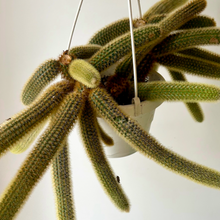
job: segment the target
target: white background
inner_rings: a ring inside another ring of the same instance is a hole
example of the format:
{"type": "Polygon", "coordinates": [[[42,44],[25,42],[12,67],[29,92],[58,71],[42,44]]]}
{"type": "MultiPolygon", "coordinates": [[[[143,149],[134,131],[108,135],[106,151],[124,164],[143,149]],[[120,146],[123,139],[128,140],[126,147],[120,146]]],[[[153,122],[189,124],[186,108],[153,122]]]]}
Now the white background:
{"type": "MultiPolygon", "coordinates": [[[[110,201],[103,191],[93,172],[92,168],[83,148],[78,132],[75,128],[70,137],[72,176],[77,220],[108,220],[112,219],[119,220],[145,220],[166,220],[171,219],[186,220],[212,220],[219,219],[220,213],[220,191],[197,184],[170,172],[138,153],[131,156],[119,159],[109,159],[116,175],[120,176],[122,186],[130,200],[131,206],[131,213],[121,213],[110,201]]],[[[36,1],[30,0],[0,0],[0,26],[1,30],[0,51],[0,123],[24,108],[20,101],[20,92],[25,82],[37,66],[49,58],[57,58],[62,51],[66,49],[73,20],[79,0],[40,0],[36,1]]],[[[194,122],[182,103],[164,103],[157,109],[150,133],[168,148],[192,160],[216,169],[220,171],[220,103],[201,103],[205,114],[205,120],[202,124],[194,122]]],[[[107,24],[120,18],[127,17],[127,0],[92,0],[84,2],[76,29],[72,45],[80,45],[85,44],[94,32],[107,24]]],[[[21,220],[43,220],[56,218],[53,197],[50,172],[48,171],[34,190],[16,219],[21,220]]],[[[0,159],[0,192],[1,194],[14,175],[29,151],[19,155],[8,153],[0,159]]],[[[220,1],[208,0],[208,8],[202,13],[212,16],[220,25],[220,1]]],[[[189,76],[189,81],[200,81],[220,85],[219,81],[198,78],[189,76]]],[[[143,12],[156,2],[155,0],[141,0],[143,12]]],[[[164,69],[159,69],[167,81],[171,80],[164,69]]],[[[220,53],[220,48],[211,46],[210,49],[220,53]]],[[[137,7],[133,7],[137,16],[137,7]]]]}

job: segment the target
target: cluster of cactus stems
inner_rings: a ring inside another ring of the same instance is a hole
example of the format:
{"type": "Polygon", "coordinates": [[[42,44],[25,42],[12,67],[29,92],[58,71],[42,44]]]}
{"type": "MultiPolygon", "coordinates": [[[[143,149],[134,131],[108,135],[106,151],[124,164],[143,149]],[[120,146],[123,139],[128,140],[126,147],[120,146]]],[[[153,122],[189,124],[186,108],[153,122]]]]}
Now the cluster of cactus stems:
{"type": "MultiPolygon", "coordinates": [[[[68,149],[68,136],[75,123],[79,120],[80,130],[85,149],[103,188],[112,201],[120,210],[128,212],[130,208],[128,199],[110,166],[103,151],[102,142],[110,147],[114,144],[114,140],[108,135],[98,123],[97,116],[101,117],[107,121],[119,135],[127,141],[134,149],[152,159],[166,168],[183,176],[201,184],[220,189],[220,172],[211,169],[188,160],[161,145],[157,140],[139,126],[137,122],[121,111],[118,105],[125,104],[130,104],[134,94],[132,70],[132,59],[129,26],[129,19],[127,18],[115,22],[98,31],[89,41],[87,45],[76,47],[64,52],[57,60],[49,60],[44,63],[35,71],[26,84],[22,92],[22,102],[27,106],[24,110],[12,117],[0,126],[0,157],[9,150],[13,153],[21,153],[28,148],[37,137],[38,141],[12,181],[0,197],[0,220],[7,220],[14,219],[33,189],[48,167],[52,166],[52,172],[58,219],[67,220],[75,219],[71,182],[68,149]],[[117,67],[110,77],[105,75],[105,70],[114,64],[117,67]],[[60,73],[63,80],[46,88],[60,73]],[[39,135],[44,127],[44,132],[39,135]]],[[[142,20],[134,19],[134,38],[136,50],[138,87],[140,101],[180,101],[184,102],[194,119],[199,122],[203,121],[203,113],[198,101],[218,101],[220,97],[220,88],[214,86],[187,82],[185,73],[216,79],[220,79],[220,55],[210,52],[199,47],[205,45],[218,45],[220,41],[220,30],[213,19],[200,14],[206,6],[206,0],[179,0],[161,0],[145,13],[142,20]],[[147,81],[149,73],[160,65],[166,67],[174,82],[147,81]]]]}

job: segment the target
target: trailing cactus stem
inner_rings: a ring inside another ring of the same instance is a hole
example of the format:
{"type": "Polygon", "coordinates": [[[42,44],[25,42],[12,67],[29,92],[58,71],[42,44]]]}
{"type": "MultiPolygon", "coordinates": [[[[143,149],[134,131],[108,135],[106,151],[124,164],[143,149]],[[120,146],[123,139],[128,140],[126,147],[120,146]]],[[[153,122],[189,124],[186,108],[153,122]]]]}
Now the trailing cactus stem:
{"type": "Polygon", "coordinates": [[[63,100],[58,110],[50,123],[48,128],[41,137],[37,143],[35,147],[29,155],[19,170],[16,176],[9,186],[6,190],[1,197],[0,202],[0,212],[1,220],[10,220],[14,217],[21,207],[36,184],[42,176],[46,170],[46,169],[60,148],[63,141],[67,136],[70,130],[74,124],[82,108],[82,104],[84,103],[84,95],[77,90],[78,92],[73,92],[67,95],[63,100]]]}
{"type": "Polygon", "coordinates": [[[216,23],[213,18],[211,18],[207,16],[197,16],[193,18],[179,28],[180,29],[188,29],[199,28],[212,27],[216,26],[216,23]]]}
{"type": "Polygon", "coordinates": [[[157,62],[161,65],[162,65],[170,69],[177,71],[181,71],[200,76],[209,78],[218,79],[220,78],[220,64],[215,63],[210,61],[207,61],[202,59],[189,56],[187,56],[180,54],[169,54],[171,55],[167,55],[160,57],[157,58],[157,62]]]}
{"type": "Polygon", "coordinates": [[[96,33],[95,34],[89,41],[89,44],[95,44],[103,46],[105,45],[116,38],[129,31],[130,31],[129,20],[130,19],[126,18],[115,22],[105,27],[96,33]]]}
{"type": "Polygon", "coordinates": [[[10,147],[10,152],[15,154],[19,154],[22,153],[30,147],[31,145],[36,139],[45,126],[48,120],[47,118],[45,119],[44,119],[39,123],[37,123],[35,127],[28,132],[18,141],[10,147]]]}
{"type": "MultiPolygon", "coordinates": [[[[204,115],[202,111],[201,106],[197,103],[191,103],[185,102],[187,103],[184,103],[192,116],[197,122],[202,122],[204,119],[204,115]]],[[[187,81],[184,75],[183,74],[183,73],[175,71],[169,70],[169,72],[173,80],[177,81],[181,81],[185,82],[187,81]]]]}
{"type": "Polygon", "coordinates": [[[29,131],[34,128],[37,123],[40,122],[51,113],[54,108],[59,104],[65,95],[73,89],[73,84],[66,81],[62,81],[57,83],[52,86],[42,94],[42,96],[37,99],[33,104],[14,116],[8,121],[7,121],[0,126],[0,156],[21,138],[29,131]]]}
{"type": "Polygon", "coordinates": [[[75,220],[75,213],[74,209],[73,200],[71,181],[70,169],[69,152],[69,147],[67,141],[68,140],[64,140],[57,154],[54,158],[52,164],[52,175],[54,190],[56,202],[57,211],[57,215],[59,220],[75,220]]]}
{"type": "Polygon", "coordinates": [[[204,118],[204,115],[200,105],[197,103],[185,103],[185,104],[188,109],[188,110],[193,118],[198,122],[203,122],[204,118]]]}
{"type": "Polygon", "coordinates": [[[219,64],[220,62],[220,55],[218,54],[214,54],[216,53],[200,48],[188,48],[190,49],[183,50],[178,52],[178,53],[190,56],[192,57],[204,59],[204,60],[214,62],[219,64]]]}
{"type": "Polygon", "coordinates": [[[139,126],[138,123],[125,114],[119,109],[117,103],[102,89],[98,88],[93,90],[90,95],[90,100],[93,106],[96,110],[115,130],[121,137],[135,149],[161,165],[166,168],[172,171],[190,179],[198,183],[211,187],[220,189],[220,174],[219,172],[201,165],[195,163],[187,159],[186,159],[161,145],[158,141],[139,126]]]}
{"type": "Polygon", "coordinates": [[[103,130],[98,121],[96,117],[97,130],[101,141],[107,146],[113,146],[114,144],[114,142],[112,138],[103,130]]]}
{"type": "Polygon", "coordinates": [[[32,103],[41,92],[51,81],[55,79],[55,78],[59,73],[59,62],[55,60],[48,60],[37,68],[36,70],[29,79],[25,85],[22,92],[21,99],[23,103],[23,104],[28,105],[32,103]]]}
{"type": "MultiPolygon", "coordinates": [[[[131,52],[131,42],[130,33],[127,33],[116,39],[105,46],[100,50],[93,56],[91,57],[90,62],[99,72],[103,71],[105,69],[116,62],[120,59],[127,54],[131,52]]],[[[161,35],[159,26],[154,25],[156,26],[152,26],[148,25],[150,26],[146,26],[138,28],[134,31],[134,35],[135,47],[137,48],[143,46],[149,46],[154,43],[154,41],[158,39],[161,35]]]]}
{"type": "Polygon", "coordinates": [[[97,127],[94,127],[95,121],[95,116],[93,110],[88,102],[87,102],[80,118],[80,128],[83,141],[86,151],[89,157],[97,175],[105,191],[109,196],[115,205],[122,211],[129,212],[129,204],[127,199],[121,187],[118,183],[112,170],[106,159],[101,145],[99,139],[97,131],[97,127]]]}
{"type": "Polygon", "coordinates": [[[155,15],[150,17],[147,23],[150,24],[157,24],[165,18],[167,17],[167,14],[157,14],[155,15]]]}
{"type": "MultiPolygon", "coordinates": [[[[218,101],[220,97],[220,88],[210,85],[201,84],[197,83],[179,82],[162,82],[154,81],[156,82],[138,83],[138,91],[139,97],[141,100],[158,101],[182,101],[187,102],[204,101],[208,102],[209,101],[218,101]]],[[[130,89],[132,95],[133,90],[132,85],[130,89]]]]}
{"type": "Polygon", "coordinates": [[[99,50],[100,50],[101,46],[97,45],[87,44],[88,45],[78,46],[73,48],[69,51],[69,55],[77,57],[79,59],[88,59],[93,55],[99,50]]]}
{"type": "Polygon", "coordinates": [[[162,30],[163,35],[166,35],[175,30],[179,28],[184,24],[190,20],[194,17],[199,13],[205,9],[207,2],[206,4],[206,0],[193,0],[176,10],[172,13],[166,18],[162,20],[159,24],[162,30]]]}
{"type": "MultiPolygon", "coordinates": [[[[120,62],[119,63],[116,68],[115,73],[117,75],[124,78],[131,78],[132,76],[133,65],[132,60],[132,53],[130,53],[120,62]]],[[[145,47],[145,46],[142,47],[137,49],[135,53],[136,57],[136,61],[138,65],[145,56],[152,49],[154,44],[153,45],[145,47]]]]}
{"type": "Polygon", "coordinates": [[[199,29],[195,29],[183,31],[170,35],[154,48],[152,52],[157,56],[162,56],[179,51],[184,50],[190,47],[201,45],[218,45],[220,42],[220,29],[218,28],[197,28],[199,29]]]}
{"type": "Polygon", "coordinates": [[[154,15],[168,13],[172,12],[174,10],[187,2],[189,0],[177,0],[179,1],[173,0],[161,0],[148,10],[143,16],[144,20],[146,20],[148,22],[154,15]]]}

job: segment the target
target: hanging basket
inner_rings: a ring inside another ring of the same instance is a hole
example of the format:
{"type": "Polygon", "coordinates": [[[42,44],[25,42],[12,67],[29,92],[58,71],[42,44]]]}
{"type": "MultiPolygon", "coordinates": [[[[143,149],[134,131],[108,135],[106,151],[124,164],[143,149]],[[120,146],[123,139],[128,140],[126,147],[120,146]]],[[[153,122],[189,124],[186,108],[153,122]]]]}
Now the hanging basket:
{"type": "MultiPolygon", "coordinates": [[[[113,138],[114,142],[114,146],[106,146],[104,145],[105,152],[108,158],[115,158],[127,156],[132,154],[136,152],[133,148],[118,135],[103,119],[98,117],[98,120],[101,126],[109,136],[113,138]]],[[[135,116],[134,111],[134,104],[126,105],[119,105],[119,108],[128,115],[132,118],[136,120],[143,128],[144,130],[149,131],[150,127],[152,121],[154,116],[155,110],[158,106],[162,104],[162,102],[156,101],[155,102],[151,101],[145,101],[141,102],[141,114],[137,116],[135,116]]],[[[160,74],[155,71],[151,71],[149,75],[149,82],[154,81],[164,81],[164,79],[160,74]]]]}

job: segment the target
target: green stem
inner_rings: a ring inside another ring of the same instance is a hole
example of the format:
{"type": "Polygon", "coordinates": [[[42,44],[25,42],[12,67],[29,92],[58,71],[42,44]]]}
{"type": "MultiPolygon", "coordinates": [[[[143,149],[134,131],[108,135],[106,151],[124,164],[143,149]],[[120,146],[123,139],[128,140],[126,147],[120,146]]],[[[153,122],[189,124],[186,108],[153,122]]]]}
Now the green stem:
{"type": "MultiPolygon", "coordinates": [[[[182,101],[187,102],[204,101],[208,102],[213,101],[218,101],[220,97],[220,88],[219,88],[215,86],[196,83],[180,82],[163,82],[155,81],[153,82],[146,82],[138,83],[138,90],[139,98],[143,101],[147,100],[152,101],[182,101]]],[[[133,92],[133,86],[131,86],[130,90],[132,94],[133,92]]],[[[132,97],[133,94],[129,95],[132,97]]]]}
{"type": "Polygon", "coordinates": [[[169,13],[173,11],[174,10],[187,2],[189,0],[162,0],[154,4],[145,14],[144,12],[143,18],[148,22],[149,19],[153,17],[152,16],[159,14],[169,13]]]}
{"type": "MultiPolygon", "coordinates": [[[[185,104],[187,108],[191,114],[194,119],[198,122],[202,122],[204,119],[204,115],[202,111],[201,106],[200,107],[199,103],[190,103],[186,102],[185,104]]],[[[187,81],[184,75],[182,75],[184,74],[178,71],[175,71],[169,70],[169,72],[173,80],[177,81],[181,81],[185,82],[187,81]]]]}
{"type": "Polygon", "coordinates": [[[169,54],[171,55],[167,55],[160,57],[157,58],[157,62],[161,65],[162,65],[170,69],[177,71],[181,71],[197,75],[203,77],[218,79],[220,78],[220,65],[216,63],[208,61],[202,59],[189,56],[187,56],[180,54],[169,54]]]}
{"type": "MultiPolygon", "coordinates": [[[[124,56],[131,52],[131,42],[130,33],[127,33],[116,39],[105,46],[100,50],[90,59],[90,63],[100,72],[116,62],[124,56]]],[[[157,26],[143,26],[145,27],[137,28],[134,32],[134,36],[135,46],[136,48],[140,47],[144,45],[146,46],[151,45],[154,41],[160,37],[160,28],[157,26]]]]}
{"type": "Polygon", "coordinates": [[[0,215],[2,220],[11,220],[19,210],[24,203],[30,193],[33,189],[36,184],[40,179],[45,172],[48,166],[60,148],[63,141],[67,136],[70,130],[75,123],[84,102],[84,96],[80,93],[72,92],[65,97],[55,115],[48,128],[41,137],[37,143],[35,147],[29,155],[19,170],[16,176],[3,194],[0,200],[0,215]]]}
{"type": "Polygon", "coordinates": [[[8,150],[8,148],[14,144],[28,132],[32,129],[52,112],[52,111],[61,101],[65,95],[73,89],[73,84],[66,81],[61,82],[57,83],[52,86],[44,92],[40,98],[36,100],[33,104],[14,116],[8,121],[7,121],[0,126],[0,156],[8,150]]]}
{"type": "Polygon", "coordinates": [[[96,110],[115,130],[121,137],[135,149],[146,156],[152,159],[164,167],[172,171],[190,179],[198,183],[212,187],[220,189],[220,174],[219,172],[201,165],[195,163],[187,159],[186,159],[161,145],[158,141],[145,131],[139,125],[139,124],[121,111],[111,97],[102,89],[94,89],[90,96],[90,100],[93,106],[96,110]]]}
{"type": "Polygon", "coordinates": [[[95,115],[92,108],[91,108],[89,103],[87,102],[80,118],[80,128],[85,148],[97,175],[105,191],[109,196],[113,202],[120,210],[128,212],[129,210],[129,204],[127,199],[121,187],[117,182],[116,177],[113,172],[104,154],[103,149],[100,143],[97,131],[97,127],[94,127],[95,123],[95,115]]]}
{"type": "Polygon", "coordinates": [[[67,140],[66,141],[65,139],[60,148],[60,150],[57,154],[53,160],[52,165],[52,176],[54,188],[55,197],[56,199],[57,215],[59,220],[75,220],[75,216],[73,200],[72,189],[71,176],[70,171],[69,150],[69,148],[67,140]]]}
{"type": "Polygon", "coordinates": [[[173,34],[169,36],[154,48],[152,52],[157,56],[163,56],[167,54],[174,53],[174,52],[184,50],[190,47],[201,45],[218,45],[220,42],[220,29],[216,28],[198,28],[200,29],[196,29],[181,31],[178,33],[173,34]]]}
{"type": "Polygon", "coordinates": [[[31,104],[41,92],[51,81],[55,79],[55,78],[59,73],[60,72],[59,67],[59,62],[55,60],[49,60],[39,66],[29,79],[25,85],[23,89],[21,99],[24,104],[27,105],[31,104]]]}

